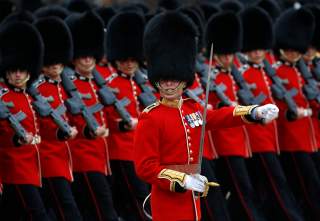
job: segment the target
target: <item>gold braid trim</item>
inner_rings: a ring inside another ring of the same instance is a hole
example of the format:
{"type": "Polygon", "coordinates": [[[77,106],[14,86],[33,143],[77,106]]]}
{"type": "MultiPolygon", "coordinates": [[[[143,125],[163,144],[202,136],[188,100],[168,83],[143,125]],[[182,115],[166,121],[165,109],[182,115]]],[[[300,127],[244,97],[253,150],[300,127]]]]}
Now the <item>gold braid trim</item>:
{"type": "Polygon", "coordinates": [[[185,178],[186,174],[181,172],[169,169],[164,169],[158,174],[158,178],[162,178],[166,179],[170,181],[170,191],[175,191],[175,182],[179,183],[180,186],[184,186],[185,178]]]}
{"type": "Polygon", "coordinates": [[[234,108],[233,112],[233,116],[241,116],[250,115],[252,111],[255,107],[258,107],[258,105],[254,105],[246,106],[238,105],[234,108]]]}

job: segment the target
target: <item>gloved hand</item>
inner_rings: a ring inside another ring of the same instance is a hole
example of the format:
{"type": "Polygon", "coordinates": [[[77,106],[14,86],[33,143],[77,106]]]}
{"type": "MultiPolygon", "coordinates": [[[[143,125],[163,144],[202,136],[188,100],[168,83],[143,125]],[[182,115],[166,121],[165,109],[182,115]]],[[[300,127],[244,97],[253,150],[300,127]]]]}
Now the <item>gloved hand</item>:
{"type": "Polygon", "coordinates": [[[202,193],[206,190],[206,188],[208,181],[206,177],[199,174],[193,174],[191,175],[186,175],[184,185],[183,187],[186,189],[202,193]]]}
{"type": "Polygon", "coordinates": [[[262,120],[262,122],[266,124],[269,123],[278,117],[279,110],[277,106],[273,104],[267,104],[262,106],[256,107],[256,108],[254,112],[254,118],[257,120],[262,120]]]}

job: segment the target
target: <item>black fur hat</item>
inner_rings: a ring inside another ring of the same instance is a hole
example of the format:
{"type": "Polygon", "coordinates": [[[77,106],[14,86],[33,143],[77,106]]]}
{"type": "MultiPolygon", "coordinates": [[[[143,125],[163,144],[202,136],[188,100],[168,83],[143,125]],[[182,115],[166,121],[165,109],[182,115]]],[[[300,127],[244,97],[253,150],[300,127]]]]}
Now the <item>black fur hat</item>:
{"type": "Polygon", "coordinates": [[[204,26],[202,22],[201,18],[194,9],[193,9],[189,7],[184,7],[180,8],[181,12],[188,16],[194,23],[197,26],[199,35],[198,42],[198,50],[200,50],[202,49],[204,40],[203,39],[204,30],[204,26]]]}
{"type": "Polygon", "coordinates": [[[260,8],[256,7],[249,7],[241,12],[240,16],[242,21],[243,33],[243,39],[242,52],[246,52],[259,49],[265,49],[263,50],[271,49],[273,46],[274,34],[273,30],[272,21],[270,17],[267,12],[260,8]]]}
{"type": "Polygon", "coordinates": [[[210,52],[211,44],[213,44],[213,52],[216,54],[230,54],[241,51],[242,41],[242,27],[240,19],[236,14],[230,11],[225,12],[221,12],[216,15],[211,17],[207,24],[205,38],[206,39],[207,51],[210,52]]]}
{"type": "Polygon", "coordinates": [[[282,13],[282,14],[277,20],[275,26],[276,48],[279,49],[291,49],[296,50],[302,53],[305,53],[311,42],[315,27],[314,18],[310,11],[302,8],[298,10],[293,9],[289,9],[282,13]]]}
{"type": "Polygon", "coordinates": [[[16,7],[14,3],[12,1],[8,0],[3,0],[1,1],[0,2],[0,22],[6,17],[14,11],[16,7]]]}
{"type": "Polygon", "coordinates": [[[9,15],[2,21],[1,26],[2,26],[11,22],[22,21],[32,24],[36,19],[36,17],[29,11],[24,10],[20,11],[14,12],[9,15]]]}
{"type": "Polygon", "coordinates": [[[144,47],[146,59],[148,66],[148,76],[151,83],[154,84],[160,80],[174,80],[185,81],[189,87],[193,83],[195,74],[195,61],[197,53],[197,39],[198,35],[197,28],[190,18],[180,12],[172,11],[159,14],[152,19],[151,19],[146,27],[144,35],[144,47]]]}
{"type": "Polygon", "coordinates": [[[76,12],[81,13],[88,11],[89,11],[94,8],[92,6],[90,2],[91,1],[85,0],[72,0],[68,3],[67,8],[68,10],[72,12],[76,12]]]}
{"type": "Polygon", "coordinates": [[[316,5],[309,5],[305,7],[310,10],[312,13],[314,17],[315,21],[315,29],[312,40],[311,45],[317,49],[318,50],[320,50],[320,7],[316,5]]]}
{"type": "Polygon", "coordinates": [[[61,19],[65,19],[70,13],[67,9],[61,6],[57,5],[54,5],[50,6],[45,6],[38,9],[34,12],[34,15],[38,18],[42,18],[51,16],[55,16],[61,18],[61,19]]]}
{"type": "Polygon", "coordinates": [[[44,45],[40,34],[36,28],[31,24],[24,22],[17,21],[15,22],[11,22],[6,25],[1,29],[0,38],[0,44],[1,66],[1,74],[4,75],[8,71],[24,70],[29,72],[33,81],[39,74],[42,67],[43,61],[44,45]]]}
{"type": "Polygon", "coordinates": [[[143,35],[145,24],[144,18],[140,15],[136,13],[132,12],[118,14],[111,19],[108,25],[107,30],[107,57],[109,61],[113,62],[117,60],[124,60],[128,58],[133,58],[140,62],[144,61],[143,60],[143,35]]]}
{"type": "Polygon", "coordinates": [[[279,5],[276,1],[272,0],[261,0],[257,2],[256,5],[257,6],[265,10],[269,15],[273,21],[274,23],[278,17],[279,17],[281,13],[281,9],[279,5]]]}
{"type": "Polygon", "coordinates": [[[96,10],[96,11],[102,19],[104,21],[104,25],[107,26],[110,20],[116,13],[116,11],[111,7],[102,7],[97,9],[96,10]]]}
{"type": "Polygon", "coordinates": [[[200,7],[204,14],[206,22],[207,21],[211,18],[210,17],[220,12],[221,10],[218,6],[212,3],[208,2],[202,2],[204,3],[200,3],[200,7]]]}
{"type": "Polygon", "coordinates": [[[65,21],[70,29],[72,36],[74,48],[73,59],[82,57],[91,56],[95,58],[98,63],[104,55],[105,42],[104,33],[104,25],[103,21],[98,14],[92,11],[89,11],[84,13],[79,14],[75,13],[67,17],[65,21]]]}
{"type": "Polygon", "coordinates": [[[60,63],[64,64],[68,64],[72,60],[73,56],[73,48],[72,39],[70,31],[68,27],[63,20],[57,17],[53,17],[42,18],[38,20],[35,24],[42,37],[44,44],[45,48],[44,53],[44,66],[56,64],[60,63]]]}
{"type": "Polygon", "coordinates": [[[244,7],[242,3],[236,0],[224,0],[219,3],[219,7],[224,11],[231,11],[235,13],[237,13],[241,11],[244,7]]]}
{"type": "Polygon", "coordinates": [[[159,0],[158,3],[158,7],[161,8],[168,10],[173,10],[178,9],[181,5],[181,4],[179,0],[159,0]]]}

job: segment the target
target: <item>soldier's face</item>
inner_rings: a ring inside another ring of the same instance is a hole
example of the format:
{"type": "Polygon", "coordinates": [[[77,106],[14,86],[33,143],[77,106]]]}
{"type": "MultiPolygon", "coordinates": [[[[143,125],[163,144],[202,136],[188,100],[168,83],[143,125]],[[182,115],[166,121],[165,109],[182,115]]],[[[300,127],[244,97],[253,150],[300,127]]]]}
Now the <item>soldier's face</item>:
{"type": "Polygon", "coordinates": [[[306,61],[311,61],[315,58],[317,51],[315,48],[311,47],[309,48],[308,48],[307,52],[303,55],[303,59],[306,61]]]}
{"type": "Polygon", "coordinates": [[[96,62],[95,58],[91,57],[82,57],[74,60],[73,63],[77,72],[79,72],[79,74],[85,74],[83,75],[91,74],[92,70],[95,68],[96,62]]]}
{"type": "Polygon", "coordinates": [[[233,63],[234,55],[232,54],[224,54],[220,55],[214,55],[215,59],[219,65],[220,65],[224,68],[229,68],[233,63]]]}
{"type": "Polygon", "coordinates": [[[301,57],[302,56],[300,52],[293,50],[280,50],[281,55],[283,59],[291,63],[294,63],[298,61],[301,57]]]}
{"type": "Polygon", "coordinates": [[[186,85],[185,82],[170,80],[161,80],[157,85],[158,88],[160,93],[160,96],[169,100],[175,100],[180,99],[181,96],[186,85]]]}
{"type": "Polygon", "coordinates": [[[258,64],[259,64],[264,60],[265,56],[265,51],[263,50],[256,50],[248,52],[245,54],[248,56],[248,60],[253,63],[258,64]]]}
{"type": "Polygon", "coordinates": [[[42,70],[43,74],[52,79],[56,79],[59,78],[60,74],[62,73],[63,69],[64,66],[61,64],[54,64],[56,65],[44,66],[42,70]]]}
{"type": "Polygon", "coordinates": [[[130,75],[130,76],[134,74],[137,70],[139,66],[138,62],[136,60],[132,59],[126,59],[128,60],[116,61],[116,63],[117,69],[125,74],[130,75]]]}
{"type": "Polygon", "coordinates": [[[29,80],[30,76],[28,72],[26,71],[22,71],[18,70],[16,71],[10,71],[6,73],[6,77],[9,83],[10,84],[15,87],[18,88],[25,88],[28,80],[29,80]]]}

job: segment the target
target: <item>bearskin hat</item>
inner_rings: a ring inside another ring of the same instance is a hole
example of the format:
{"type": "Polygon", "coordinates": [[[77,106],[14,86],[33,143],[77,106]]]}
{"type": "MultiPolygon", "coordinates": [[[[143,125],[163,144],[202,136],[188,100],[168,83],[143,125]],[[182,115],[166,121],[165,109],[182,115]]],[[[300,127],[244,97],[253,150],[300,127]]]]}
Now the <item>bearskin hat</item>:
{"type": "Polygon", "coordinates": [[[197,53],[197,41],[198,35],[197,28],[190,18],[180,12],[171,11],[160,14],[151,19],[146,27],[144,35],[144,48],[146,59],[148,66],[148,76],[151,83],[154,84],[160,80],[174,80],[185,81],[189,87],[194,82],[195,65],[195,61],[197,53]]]}
{"type": "Polygon", "coordinates": [[[73,48],[72,39],[70,31],[68,27],[63,20],[57,17],[48,17],[46,18],[42,18],[38,20],[35,24],[42,37],[44,44],[45,48],[44,53],[44,66],[56,64],[60,63],[64,64],[68,64],[72,60],[73,56],[73,48]]]}
{"type": "Polygon", "coordinates": [[[295,9],[289,9],[282,13],[282,14],[277,20],[275,24],[275,28],[276,46],[277,49],[291,49],[296,50],[302,53],[305,53],[311,42],[315,27],[314,18],[310,11],[303,8],[297,10],[295,9]]]}
{"type": "Polygon", "coordinates": [[[134,12],[127,12],[118,14],[111,19],[107,27],[107,56],[108,60],[112,62],[118,60],[124,60],[128,58],[133,58],[140,62],[144,61],[143,56],[143,35],[145,24],[144,18],[140,15],[134,12]]]}
{"type": "Polygon", "coordinates": [[[277,18],[278,18],[281,13],[281,9],[279,5],[276,1],[272,0],[261,0],[256,3],[256,6],[261,8],[265,10],[273,21],[274,23],[277,18]]]}
{"type": "Polygon", "coordinates": [[[158,7],[161,8],[168,10],[173,10],[178,9],[181,5],[181,4],[179,0],[159,0],[158,3],[158,7]]]}
{"type": "Polygon", "coordinates": [[[65,19],[70,13],[67,9],[61,6],[57,5],[52,5],[54,6],[45,6],[40,8],[34,12],[34,15],[38,18],[42,18],[51,16],[55,16],[61,18],[61,19],[65,19]]]}
{"type": "Polygon", "coordinates": [[[93,8],[89,1],[87,0],[72,0],[68,3],[67,8],[68,10],[72,12],[76,12],[81,13],[88,11],[89,11],[93,8]]]}
{"type": "Polygon", "coordinates": [[[198,50],[201,50],[203,46],[203,42],[204,26],[202,22],[201,18],[194,9],[193,9],[189,7],[184,7],[180,9],[182,13],[183,13],[189,17],[194,23],[197,26],[199,35],[198,42],[198,50]]]}
{"type": "Polygon", "coordinates": [[[11,22],[14,22],[19,21],[24,22],[22,21],[32,24],[36,19],[36,18],[30,11],[22,10],[23,11],[19,11],[12,13],[5,18],[4,19],[1,24],[1,26],[2,26],[11,22]]]}
{"type": "Polygon", "coordinates": [[[310,10],[314,17],[315,21],[315,29],[312,40],[311,45],[317,49],[318,50],[320,50],[320,7],[315,5],[309,5],[305,7],[310,10]]]}
{"type": "Polygon", "coordinates": [[[236,0],[224,0],[219,3],[219,7],[224,11],[231,11],[235,13],[237,13],[241,11],[244,7],[242,3],[236,0]]]}
{"type": "Polygon", "coordinates": [[[4,74],[8,71],[12,71],[21,70],[29,72],[31,76],[34,80],[40,72],[43,64],[43,60],[44,46],[40,33],[38,31],[33,25],[26,22],[14,21],[16,22],[11,22],[2,27],[0,35],[0,43],[1,65],[1,73],[4,74]]]}
{"type": "Polygon", "coordinates": [[[272,21],[269,15],[263,9],[256,7],[249,7],[241,12],[240,16],[242,21],[243,33],[243,39],[242,52],[246,52],[259,49],[271,49],[273,46],[274,33],[273,30],[272,21]]]}
{"type": "Polygon", "coordinates": [[[104,25],[107,26],[110,20],[116,13],[116,11],[111,7],[102,7],[97,9],[96,10],[97,14],[101,17],[104,22],[104,25]]]}
{"type": "Polygon", "coordinates": [[[213,52],[216,54],[228,54],[238,52],[241,50],[242,44],[242,27],[240,19],[236,14],[230,11],[221,12],[216,15],[211,17],[207,24],[205,37],[207,46],[207,50],[209,53],[212,43],[213,45],[213,52]]]}
{"type": "Polygon", "coordinates": [[[222,10],[216,5],[212,3],[208,2],[202,2],[204,3],[200,3],[200,7],[204,14],[205,19],[207,22],[210,18],[212,16],[216,14],[222,10]]]}
{"type": "Polygon", "coordinates": [[[80,14],[75,13],[68,16],[65,20],[71,32],[74,46],[73,59],[82,57],[91,56],[95,58],[98,63],[104,55],[105,42],[104,33],[104,24],[102,19],[96,13],[92,11],[88,11],[80,14]]]}

